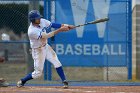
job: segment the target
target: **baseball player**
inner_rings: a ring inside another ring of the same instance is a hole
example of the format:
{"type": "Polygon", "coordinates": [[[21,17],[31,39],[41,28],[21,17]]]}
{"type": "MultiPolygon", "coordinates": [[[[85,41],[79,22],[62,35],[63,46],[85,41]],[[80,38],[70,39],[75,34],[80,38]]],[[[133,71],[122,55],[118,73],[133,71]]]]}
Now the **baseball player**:
{"type": "Polygon", "coordinates": [[[65,32],[71,29],[75,28],[76,27],[71,25],[61,24],[51,23],[51,22],[45,19],[41,18],[39,11],[35,10],[31,10],[28,15],[31,22],[31,23],[28,29],[28,36],[30,41],[30,45],[32,49],[32,57],[34,61],[34,71],[18,81],[17,83],[17,87],[22,87],[27,81],[32,79],[39,78],[42,74],[43,69],[45,60],[46,59],[53,64],[53,65],[56,69],[57,72],[61,79],[64,86],[62,87],[67,88],[68,88],[68,81],[67,83],[66,78],[62,68],[62,65],[58,59],[56,54],[52,48],[48,45],[47,40],[49,38],[60,32],[65,32]],[[52,27],[54,28],[58,28],[57,30],[47,33],[47,30],[52,27]]]}

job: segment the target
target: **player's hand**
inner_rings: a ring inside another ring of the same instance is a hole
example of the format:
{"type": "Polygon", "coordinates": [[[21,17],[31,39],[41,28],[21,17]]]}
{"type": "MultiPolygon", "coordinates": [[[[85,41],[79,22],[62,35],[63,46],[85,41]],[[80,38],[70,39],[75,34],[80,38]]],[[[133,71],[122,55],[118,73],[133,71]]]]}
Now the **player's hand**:
{"type": "Polygon", "coordinates": [[[70,30],[68,26],[62,26],[62,27],[58,29],[63,32],[70,30]]]}
{"type": "Polygon", "coordinates": [[[68,26],[70,30],[76,28],[76,26],[72,25],[68,25],[68,26]]]}
{"type": "Polygon", "coordinates": [[[68,26],[69,30],[76,28],[76,26],[72,25],[64,24],[61,26],[68,26]]]}

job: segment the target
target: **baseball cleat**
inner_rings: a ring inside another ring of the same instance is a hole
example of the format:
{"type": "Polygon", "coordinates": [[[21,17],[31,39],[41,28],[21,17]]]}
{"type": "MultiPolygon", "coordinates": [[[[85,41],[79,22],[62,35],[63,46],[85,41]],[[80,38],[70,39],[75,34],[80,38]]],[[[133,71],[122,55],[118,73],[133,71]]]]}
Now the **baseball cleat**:
{"type": "Polygon", "coordinates": [[[8,83],[2,78],[0,78],[0,87],[8,87],[9,85],[9,83],[8,83]]]}
{"type": "Polygon", "coordinates": [[[23,87],[24,85],[21,80],[17,82],[17,87],[23,87]]]}
{"type": "Polygon", "coordinates": [[[8,83],[4,82],[6,83],[2,83],[1,82],[0,87],[8,87],[9,85],[9,83],[8,83]]]}
{"type": "Polygon", "coordinates": [[[67,81],[63,81],[63,87],[64,89],[68,88],[68,82],[67,81]]]}

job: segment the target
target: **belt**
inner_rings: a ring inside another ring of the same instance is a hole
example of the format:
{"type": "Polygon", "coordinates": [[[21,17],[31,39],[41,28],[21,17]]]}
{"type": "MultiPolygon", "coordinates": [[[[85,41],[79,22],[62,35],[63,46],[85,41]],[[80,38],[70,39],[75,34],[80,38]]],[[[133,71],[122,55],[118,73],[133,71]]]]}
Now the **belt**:
{"type": "Polygon", "coordinates": [[[46,44],[43,45],[37,48],[32,48],[35,49],[41,48],[46,46],[46,44]]]}

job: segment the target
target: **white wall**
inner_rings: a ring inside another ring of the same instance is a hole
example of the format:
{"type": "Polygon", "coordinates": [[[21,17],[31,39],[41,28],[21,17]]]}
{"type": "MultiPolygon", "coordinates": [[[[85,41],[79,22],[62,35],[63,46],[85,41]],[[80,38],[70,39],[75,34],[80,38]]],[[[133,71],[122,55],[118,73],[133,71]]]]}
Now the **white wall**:
{"type": "MultiPolygon", "coordinates": [[[[138,4],[140,4],[140,0],[136,0],[137,5],[138,4]]],[[[135,1],[135,0],[134,0],[134,1],[135,1]]]]}
{"type": "Polygon", "coordinates": [[[132,0],[132,10],[133,8],[136,4],[140,4],[140,0],[132,0]]]}

